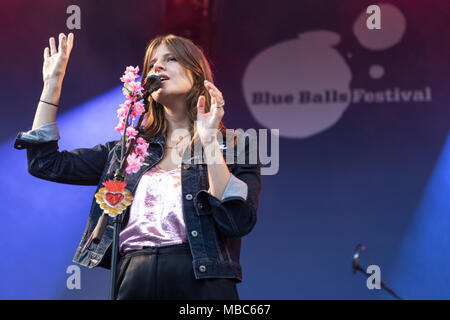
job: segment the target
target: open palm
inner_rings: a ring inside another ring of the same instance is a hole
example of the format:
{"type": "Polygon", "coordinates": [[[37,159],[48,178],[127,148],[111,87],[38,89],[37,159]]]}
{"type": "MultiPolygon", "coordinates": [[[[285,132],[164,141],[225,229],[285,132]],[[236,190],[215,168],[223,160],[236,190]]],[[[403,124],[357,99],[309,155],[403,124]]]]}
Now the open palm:
{"type": "Polygon", "coordinates": [[[59,33],[59,41],[58,48],[56,48],[55,40],[53,37],[49,38],[50,50],[48,46],[44,50],[43,77],[44,83],[50,81],[62,81],[64,76],[70,54],[73,47],[74,36],[72,32],[66,37],[64,33],[59,33]]]}
{"type": "Polygon", "coordinates": [[[198,134],[202,141],[207,141],[211,136],[215,136],[220,122],[224,115],[224,110],[223,108],[224,104],[223,95],[211,82],[205,81],[205,85],[211,97],[211,107],[209,112],[205,112],[205,105],[206,101],[204,96],[200,96],[197,103],[197,128],[198,134]]]}

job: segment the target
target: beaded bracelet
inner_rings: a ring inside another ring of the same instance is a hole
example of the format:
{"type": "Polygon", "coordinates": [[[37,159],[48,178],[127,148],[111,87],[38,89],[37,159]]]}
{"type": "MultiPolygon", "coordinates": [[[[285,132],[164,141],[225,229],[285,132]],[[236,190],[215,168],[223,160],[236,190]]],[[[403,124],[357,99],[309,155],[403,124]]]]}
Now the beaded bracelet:
{"type": "Polygon", "coordinates": [[[38,101],[42,102],[52,105],[56,107],[58,107],[58,105],[51,103],[41,100],[38,101]]]}

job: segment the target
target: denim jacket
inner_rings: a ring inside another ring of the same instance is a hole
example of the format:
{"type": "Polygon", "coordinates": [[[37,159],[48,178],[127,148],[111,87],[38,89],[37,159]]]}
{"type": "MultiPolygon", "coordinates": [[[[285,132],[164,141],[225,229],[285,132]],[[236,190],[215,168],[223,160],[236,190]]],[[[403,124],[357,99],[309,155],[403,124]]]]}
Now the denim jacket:
{"type": "MultiPolygon", "coordinates": [[[[238,139],[246,139],[244,144],[234,144],[232,139],[223,139],[226,144],[222,145],[221,149],[231,175],[222,199],[213,196],[209,191],[207,164],[197,160],[200,155],[193,155],[189,147],[184,150],[181,169],[183,212],[190,248],[193,258],[192,264],[196,279],[207,278],[234,278],[238,282],[242,282],[242,272],[240,262],[241,237],[247,235],[255,226],[261,186],[261,165],[257,155],[257,161],[250,161],[250,150],[256,147],[256,142],[251,137],[238,134],[238,139]],[[231,148],[235,152],[230,162],[226,155],[231,148]],[[245,162],[241,163],[237,158],[245,152],[245,162]]],[[[14,145],[15,149],[27,149],[28,170],[31,175],[46,180],[62,183],[80,185],[97,185],[96,192],[103,187],[102,183],[112,178],[118,166],[121,149],[120,141],[112,141],[97,145],[92,148],[81,148],[70,151],[59,151],[58,145],[59,133],[54,122],[37,129],[18,133],[14,145]]],[[[89,240],[102,212],[94,196],[85,230],[72,262],[91,268],[98,266],[110,269],[113,233],[113,224],[111,216],[102,238],[97,244],[89,240]]],[[[165,136],[161,135],[149,140],[148,155],[145,159],[144,164],[137,173],[128,176],[126,188],[134,195],[138,183],[143,174],[160,161],[164,155],[165,143],[165,136]]],[[[126,226],[130,207],[121,215],[122,229],[126,226]]],[[[201,157],[204,151],[198,138],[195,142],[201,151],[201,157]]]]}

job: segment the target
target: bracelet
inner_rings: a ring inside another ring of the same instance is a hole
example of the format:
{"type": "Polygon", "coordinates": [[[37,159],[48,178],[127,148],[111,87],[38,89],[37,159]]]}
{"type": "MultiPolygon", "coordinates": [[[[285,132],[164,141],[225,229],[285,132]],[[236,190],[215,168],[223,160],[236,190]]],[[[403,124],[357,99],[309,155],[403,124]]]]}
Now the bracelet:
{"type": "Polygon", "coordinates": [[[41,100],[38,101],[42,102],[52,105],[56,107],[58,107],[58,105],[51,103],[41,100]]]}

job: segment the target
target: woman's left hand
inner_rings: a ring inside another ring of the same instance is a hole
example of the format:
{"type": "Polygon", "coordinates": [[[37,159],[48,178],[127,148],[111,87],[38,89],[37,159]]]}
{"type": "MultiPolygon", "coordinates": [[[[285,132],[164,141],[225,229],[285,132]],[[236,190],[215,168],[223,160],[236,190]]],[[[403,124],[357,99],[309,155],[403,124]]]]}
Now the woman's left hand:
{"type": "Polygon", "coordinates": [[[224,111],[223,107],[225,103],[223,97],[222,93],[210,82],[205,80],[204,84],[208,91],[211,97],[211,107],[209,112],[205,113],[205,107],[206,99],[204,96],[200,96],[197,103],[197,131],[202,143],[210,142],[211,138],[216,137],[217,130],[220,122],[224,115],[224,111]]]}

